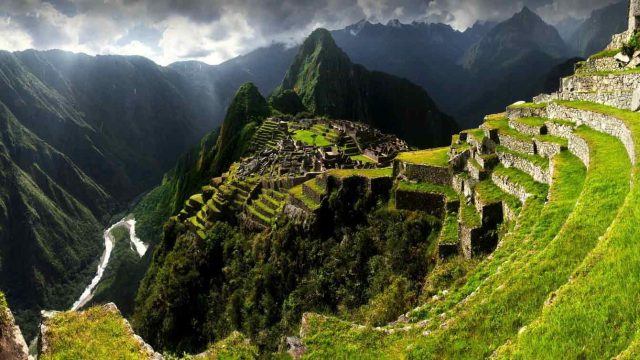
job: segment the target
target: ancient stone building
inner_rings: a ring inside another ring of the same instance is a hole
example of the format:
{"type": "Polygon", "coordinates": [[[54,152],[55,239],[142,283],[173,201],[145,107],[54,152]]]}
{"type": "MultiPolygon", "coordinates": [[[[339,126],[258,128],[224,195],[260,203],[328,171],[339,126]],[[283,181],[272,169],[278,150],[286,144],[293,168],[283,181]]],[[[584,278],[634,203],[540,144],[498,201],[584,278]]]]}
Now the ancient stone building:
{"type": "Polygon", "coordinates": [[[628,29],[631,34],[635,32],[636,31],[640,30],[640,0],[631,0],[630,2],[629,19],[629,29],[628,29]]]}

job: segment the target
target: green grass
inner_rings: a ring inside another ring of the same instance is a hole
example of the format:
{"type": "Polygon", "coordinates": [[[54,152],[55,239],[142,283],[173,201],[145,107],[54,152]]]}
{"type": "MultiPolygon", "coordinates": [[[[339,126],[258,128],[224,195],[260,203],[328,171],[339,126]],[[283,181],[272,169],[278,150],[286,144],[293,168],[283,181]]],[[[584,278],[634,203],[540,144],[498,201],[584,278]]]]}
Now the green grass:
{"type": "Polygon", "coordinates": [[[537,104],[535,103],[523,103],[525,104],[516,105],[512,105],[508,106],[508,109],[542,109],[546,108],[547,105],[544,103],[537,104]]]}
{"type": "Polygon", "coordinates": [[[294,133],[293,138],[295,140],[300,141],[307,145],[320,147],[329,146],[333,145],[334,143],[330,141],[323,136],[308,130],[299,130],[294,133]]]}
{"type": "Polygon", "coordinates": [[[250,213],[264,221],[265,223],[270,224],[273,222],[272,218],[268,217],[262,213],[257,210],[256,210],[254,206],[249,206],[246,208],[248,208],[250,213]]]}
{"type": "MultiPolygon", "coordinates": [[[[534,294],[541,291],[533,285],[527,285],[532,279],[523,280],[520,284],[526,288],[519,288],[508,297],[508,305],[504,305],[504,299],[494,305],[492,298],[511,286],[512,282],[504,283],[510,276],[522,272],[518,269],[540,252],[552,240],[565,223],[574,207],[583,187],[585,169],[579,159],[566,151],[554,158],[555,168],[548,204],[534,197],[526,202],[515,229],[502,239],[502,246],[495,251],[493,255],[478,266],[462,285],[450,289],[451,294],[437,301],[433,301],[412,316],[415,322],[421,319],[432,319],[429,336],[422,336],[423,328],[389,336],[385,336],[368,329],[356,329],[336,320],[324,318],[321,324],[312,323],[308,336],[314,341],[306,342],[312,359],[317,354],[341,355],[356,354],[358,358],[410,358],[414,359],[431,358],[487,358],[491,353],[491,349],[504,343],[503,323],[511,324],[524,307],[519,304],[531,302],[527,288],[531,288],[534,294]],[[440,329],[439,315],[445,313],[449,317],[458,310],[460,314],[450,323],[448,329],[440,329]],[[456,308],[461,301],[479,290],[483,291],[468,299],[471,303],[460,304],[460,308],[456,308]],[[478,348],[490,344],[489,349],[477,352],[478,348]]],[[[474,208],[464,205],[461,209],[461,217],[470,214],[480,220],[474,208]]],[[[511,325],[506,333],[512,336],[519,328],[511,325]]]]}
{"type": "Polygon", "coordinates": [[[593,60],[611,57],[613,57],[622,50],[618,49],[614,49],[612,50],[604,50],[600,52],[596,53],[592,55],[587,59],[592,60],[593,60]]]}
{"type": "Polygon", "coordinates": [[[340,178],[344,178],[356,176],[366,177],[367,178],[372,179],[388,177],[391,177],[393,172],[392,168],[388,167],[389,168],[365,169],[333,169],[328,171],[327,174],[333,176],[340,178]]]}
{"type": "Polygon", "coordinates": [[[412,152],[408,152],[400,153],[396,158],[397,160],[412,164],[427,165],[435,166],[440,167],[448,167],[448,157],[449,147],[445,147],[441,148],[425,150],[412,152]]]}
{"type": "Polygon", "coordinates": [[[545,134],[547,135],[538,135],[533,138],[536,140],[538,140],[542,142],[551,143],[557,144],[564,147],[568,147],[568,139],[551,135],[545,134]]]}
{"type": "Polygon", "coordinates": [[[405,191],[410,192],[414,192],[433,193],[445,195],[445,196],[449,202],[459,200],[459,196],[452,187],[433,184],[424,182],[414,183],[404,181],[400,181],[397,186],[397,190],[405,191]]]}
{"type": "Polygon", "coordinates": [[[477,211],[476,208],[469,204],[463,203],[460,208],[460,219],[467,227],[472,228],[477,228],[482,225],[480,215],[477,211]]]}
{"type": "Polygon", "coordinates": [[[522,158],[543,169],[549,169],[549,160],[540,156],[522,153],[511,150],[503,146],[500,145],[495,148],[498,153],[502,153],[509,154],[522,158]]]}
{"type": "Polygon", "coordinates": [[[459,227],[458,218],[458,214],[451,212],[446,212],[441,231],[439,237],[439,244],[456,244],[459,242],[458,233],[459,227]]]}
{"type": "Polygon", "coordinates": [[[362,155],[354,155],[356,156],[351,156],[351,159],[355,161],[360,161],[364,163],[370,163],[375,164],[376,162],[370,158],[366,156],[362,155]]]}
{"type": "MultiPolygon", "coordinates": [[[[501,264],[500,272],[494,275],[479,289],[474,298],[458,310],[455,322],[447,329],[432,335],[420,344],[416,344],[412,355],[418,358],[435,354],[440,358],[484,358],[508,340],[515,338],[520,329],[540,316],[544,302],[551,293],[567,282],[568,278],[594,247],[613,220],[629,188],[630,165],[626,158],[622,144],[610,136],[586,129],[579,129],[578,134],[586,139],[592,150],[592,162],[579,199],[573,209],[563,208],[566,216],[573,210],[560,230],[553,213],[544,212],[538,216],[541,222],[536,230],[516,246],[508,246],[506,250],[511,252],[509,262],[501,264]]],[[[550,336],[545,348],[533,356],[524,356],[524,358],[566,358],[571,355],[565,352],[563,356],[549,356],[550,347],[565,343],[568,339],[550,336]]],[[[554,322],[559,327],[569,326],[564,322],[554,322]]],[[[502,247],[495,256],[504,256],[502,247]]],[[[542,338],[544,333],[536,333],[542,338]]]]}
{"type": "Polygon", "coordinates": [[[510,208],[515,209],[521,206],[519,199],[514,196],[510,194],[506,193],[494,184],[492,180],[485,180],[480,182],[479,182],[475,189],[475,193],[481,203],[486,204],[493,204],[497,203],[504,202],[508,204],[510,208]]]}
{"type": "MultiPolygon", "coordinates": [[[[574,273],[572,281],[558,290],[554,304],[517,339],[513,346],[504,348],[504,354],[519,358],[535,356],[555,357],[610,358],[626,350],[624,357],[636,358],[638,354],[638,324],[640,320],[640,312],[637,304],[640,291],[640,250],[637,240],[640,236],[640,230],[637,225],[640,221],[640,210],[638,206],[640,199],[640,190],[638,183],[640,173],[637,166],[633,170],[632,188],[609,230],[574,273]]],[[[631,128],[635,139],[634,145],[637,152],[640,145],[637,119],[639,114],[592,104],[566,104],[566,105],[606,113],[620,118],[631,128]]],[[[609,157],[615,168],[617,163],[626,161],[625,156],[609,157]]],[[[609,175],[616,177],[612,168],[609,175]]]]}
{"type": "Polygon", "coordinates": [[[3,325],[7,323],[9,319],[9,307],[5,297],[4,293],[0,292],[0,325],[3,325]]]}
{"type": "Polygon", "coordinates": [[[514,168],[507,168],[502,165],[498,165],[494,170],[495,175],[508,178],[510,182],[515,183],[521,186],[525,189],[528,194],[544,197],[546,197],[548,190],[548,185],[537,182],[528,174],[524,172],[514,168]]]}
{"type": "Polygon", "coordinates": [[[303,190],[302,185],[299,185],[288,190],[289,194],[302,201],[310,210],[314,210],[319,208],[320,204],[309,198],[303,193],[303,190]]]}
{"type": "Polygon", "coordinates": [[[466,130],[465,133],[469,134],[467,135],[475,139],[478,143],[482,143],[482,142],[485,137],[485,133],[483,129],[473,129],[469,130],[466,130]]]}
{"type": "Polygon", "coordinates": [[[47,338],[48,351],[40,356],[42,360],[92,359],[98,360],[119,359],[147,359],[143,349],[135,339],[133,335],[125,325],[124,320],[119,314],[109,311],[105,306],[98,306],[82,312],[66,312],[57,314],[47,322],[50,332],[47,338]]]}
{"type": "Polygon", "coordinates": [[[514,122],[523,124],[528,126],[537,127],[542,127],[548,119],[539,117],[524,117],[526,118],[521,118],[513,120],[514,122]]]}

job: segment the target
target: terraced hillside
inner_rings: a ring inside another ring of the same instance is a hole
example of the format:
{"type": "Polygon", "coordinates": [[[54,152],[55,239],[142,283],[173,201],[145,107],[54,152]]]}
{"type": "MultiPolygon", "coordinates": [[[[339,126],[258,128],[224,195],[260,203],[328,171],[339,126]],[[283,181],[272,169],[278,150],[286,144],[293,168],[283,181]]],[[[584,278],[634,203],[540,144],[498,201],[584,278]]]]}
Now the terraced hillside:
{"type": "Polygon", "coordinates": [[[396,207],[418,209],[442,217],[443,224],[438,241],[440,260],[425,282],[421,305],[393,322],[381,327],[361,326],[335,317],[309,313],[303,316],[298,352],[304,352],[304,358],[370,358],[453,359],[468,358],[577,359],[637,358],[640,354],[638,297],[640,269],[639,221],[638,200],[640,196],[638,157],[640,146],[640,114],[633,111],[633,94],[640,80],[634,65],[623,65],[612,58],[620,51],[610,49],[579,64],[575,74],[563,80],[559,93],[537,96],[533,103],[518,103],[508,107],[505,113],[487,116],[482,127],[455,135],[449,148],[400,154],[394,163],[394,173],[400,181],[395,188],[396,207]],[[466,263],[471,270],[460,271],[460,262],[466,263]]]}

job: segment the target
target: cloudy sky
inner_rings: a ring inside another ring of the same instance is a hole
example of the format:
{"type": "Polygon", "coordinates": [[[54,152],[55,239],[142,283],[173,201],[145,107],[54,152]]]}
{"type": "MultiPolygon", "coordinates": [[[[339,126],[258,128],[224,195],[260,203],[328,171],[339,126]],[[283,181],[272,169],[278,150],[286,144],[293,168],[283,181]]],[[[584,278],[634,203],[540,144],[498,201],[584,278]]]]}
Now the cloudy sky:
{"type": "Polygon", "coordinates": [[[0,49],[13,51],[31,48],[42,49],[56,48],[90,54],[120,54],[145,56],[163,65],[176,61],[194,59],[215,64],[273,42],[296,43],[318,26],[336,30],[363,19],[382,22],[397,18],[404,22],[418,21],[445,22],[462,31],[478,20],[499,20],[507,18],[527,5],[552,24],[568,16],[584,18],[593,10],[618,0],[334,0],[67,0],[0,0],[0,49]]]}

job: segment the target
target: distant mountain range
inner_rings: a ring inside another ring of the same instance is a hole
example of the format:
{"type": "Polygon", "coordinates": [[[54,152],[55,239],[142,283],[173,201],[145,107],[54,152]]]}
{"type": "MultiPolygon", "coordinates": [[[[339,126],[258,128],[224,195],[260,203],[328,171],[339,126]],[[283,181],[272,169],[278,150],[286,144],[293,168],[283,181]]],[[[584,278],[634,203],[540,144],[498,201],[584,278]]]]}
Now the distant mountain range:
{"type": "MultiPolygon", "coordinates": [[[[586,56],[605,47],[613,34],[621,32],[626,26],[627,0],[596,10],[587,20],[570,19],[558,25],[562,35],[528,8],[501,23],[480,22],[463,32],[457,31],[447,25],[418,22],[403,24],[395,20],[383,25],[362,21],[331,33],[336,43],[354,63],[362,65],[371,70],[384,72],[407,79],[424,88],[443,111],[451,115],[463,126],[478,125],[485,113],[499,111],[504,103],[528,98],[544,90],[544,77],[558,65],[573,57],[586,56]],[[511,87],[514,81],[523,81],[531,86],[511,87]],[[493,86],[486,86],[493,83],[493,78],[500,81],[493,86]]],[[[297,47],[288,48],[281,44],[275,44],[215,66],[194,62],[172,64],[170,67],[193,79],[200,89],[206,89],[197,95],[211,99],[208,103],[217,122],[222,120],[226,106],[230,103],[235,89],[241,84],[248,81],[254,82],[266,97],[278,86],[297,51],[297,47]]]]}

